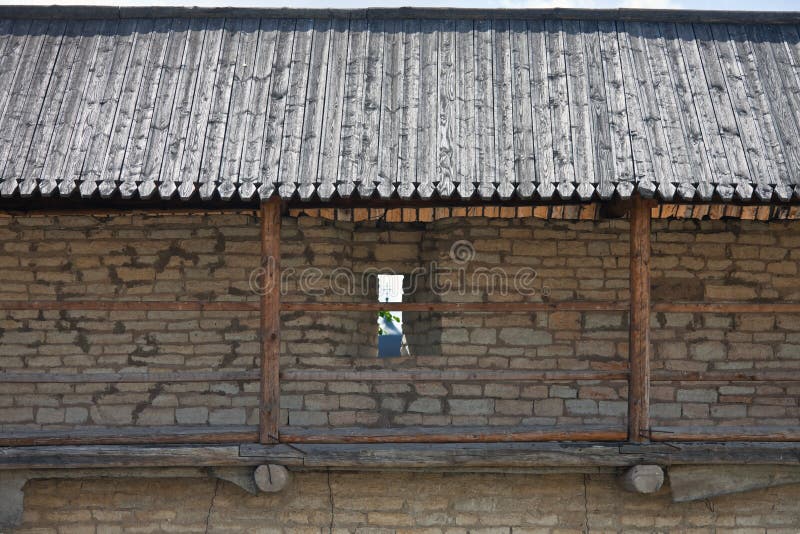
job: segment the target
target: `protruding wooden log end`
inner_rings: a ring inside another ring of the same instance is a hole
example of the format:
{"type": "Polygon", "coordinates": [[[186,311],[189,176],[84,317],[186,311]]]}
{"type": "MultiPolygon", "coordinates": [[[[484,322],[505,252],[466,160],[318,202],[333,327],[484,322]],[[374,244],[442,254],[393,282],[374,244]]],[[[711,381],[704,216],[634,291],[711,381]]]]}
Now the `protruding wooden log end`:
{"type": "Polygon", "coordinates": [[[265,464],[257,467],[254,472],[255,483],[260,491],[272,493],[278,492],[284,489],[290,482],[291,476],[287,468],[281,465],[271,464],[265,464]]]}
{"type": "Polygon", "coordinates": [[[664,482],[664,471],[659,465],[637,465],[630,468],[620,477],[620,481],[624,489],[631,492],[645,494],[649,494],[657,492],[662,486],[664,482]]]}

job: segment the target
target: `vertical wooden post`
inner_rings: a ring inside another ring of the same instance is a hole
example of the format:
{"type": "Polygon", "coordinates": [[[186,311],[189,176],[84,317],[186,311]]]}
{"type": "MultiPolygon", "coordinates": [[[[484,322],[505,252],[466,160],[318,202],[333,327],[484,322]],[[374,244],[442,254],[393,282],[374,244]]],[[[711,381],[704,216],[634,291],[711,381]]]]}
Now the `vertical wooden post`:
{"type": "Polygon", "coordinates": [[[636,195],[633,199],[630,214],[630,306],[629,361],[630,363],[628,426],[628,436],[630,441],[640,443],[649,441],[650,356],[649,326],[651,305],[650,298],[650,251],[651,211],[650,202],[636,195]]]}
{"type": "Polygon", "coordinates": [[[264,270],[261,286],[261,336],[262,346],[260,402],[260,430],[259,434],[261,443],[275,443],[279,441],[278,426],[280,415],[280,395],[279,372],[280,339],[280,250],[281,207],[280,198],[274,197],[261,205],[261,265],[264,270]]]}

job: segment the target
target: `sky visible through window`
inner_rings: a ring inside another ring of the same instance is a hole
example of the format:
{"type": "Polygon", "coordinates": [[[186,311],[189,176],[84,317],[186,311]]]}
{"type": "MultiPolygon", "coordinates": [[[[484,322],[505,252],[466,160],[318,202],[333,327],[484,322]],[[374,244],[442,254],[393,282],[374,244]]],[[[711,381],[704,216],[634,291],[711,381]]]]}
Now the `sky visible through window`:
{"type": "Polygon", "coordinates": [[[159,5],[175,5],[213,7],[229,6],[234,7],[354,8],[411,6],[420,7],[504,8],[547,8],[558,7],[581,8],[642,8],[665,9],[731,10],[781,11],[800,11],[800,0],[608,0],[371,0],[367,1],[353,0],[193,0],[186,1],[166,0],[127,0],[119,1],[97,0],[0,0],[0,4],[79,5],[119,5],[136,6],[159,5]]]}

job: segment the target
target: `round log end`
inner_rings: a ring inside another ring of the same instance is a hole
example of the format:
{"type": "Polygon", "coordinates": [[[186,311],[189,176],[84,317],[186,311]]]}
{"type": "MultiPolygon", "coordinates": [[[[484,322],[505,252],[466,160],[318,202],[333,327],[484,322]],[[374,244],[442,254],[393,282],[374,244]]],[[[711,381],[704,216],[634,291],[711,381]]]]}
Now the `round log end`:
{"type": "Polygon", "coordinates": [[[291,477],[287,468],[281,465],[271,464],[265,464],[257,467],[254,472],[254,477],[255,483],[258,489],[263,492],[268,492],[272,493],[281,491],[289,484],[291,477]]]}
{"type": "Polygon", "coordinates": [[[644,494],[656,493],[662,486],[664,482],[664,471],[659,465],[637,465],[628,469],[620,478],[622,485],[627,491],[644,494]]]}

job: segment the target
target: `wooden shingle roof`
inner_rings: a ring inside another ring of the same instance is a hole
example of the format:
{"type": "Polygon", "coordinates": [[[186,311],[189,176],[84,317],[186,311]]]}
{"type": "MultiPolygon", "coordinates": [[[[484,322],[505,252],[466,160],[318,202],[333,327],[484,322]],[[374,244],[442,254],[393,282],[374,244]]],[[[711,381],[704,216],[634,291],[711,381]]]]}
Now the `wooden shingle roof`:
{"type": "Polygon", "coordinates": [[[628,198],[634,191],[668,200],[785,201],[800,197],[800,18],[795,14],[707,14],[689,12],[587,11],[458,12],[430,10],[331,12],[253,11],[30,9],[0,7],[0,196],[40,196],[211,199],[296,198],[326,200],[338,197],[524,199],[628,198]]]}

